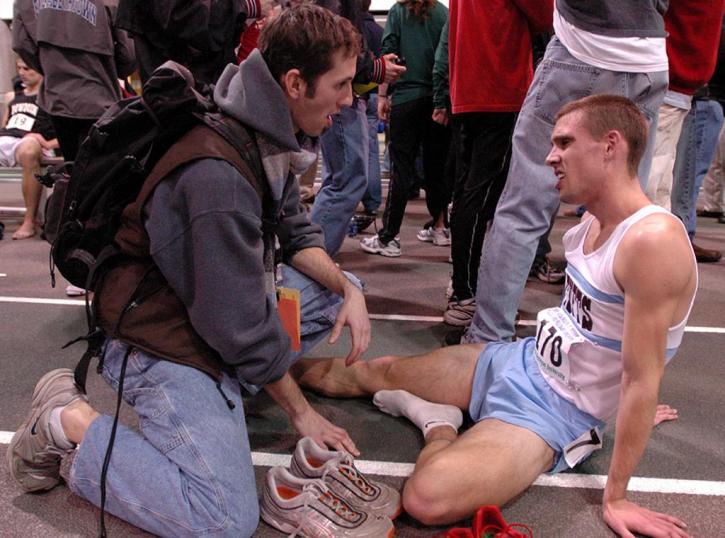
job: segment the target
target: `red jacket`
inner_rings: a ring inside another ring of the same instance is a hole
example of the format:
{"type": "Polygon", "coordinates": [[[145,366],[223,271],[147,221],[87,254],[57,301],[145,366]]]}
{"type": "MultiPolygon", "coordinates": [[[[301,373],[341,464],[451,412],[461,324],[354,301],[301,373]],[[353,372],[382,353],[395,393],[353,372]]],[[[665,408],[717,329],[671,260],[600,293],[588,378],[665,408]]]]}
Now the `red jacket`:
{"type": "Polygon", "coordinates": [[[670,90],[691,95],[700,87],[707,83],[714,71],[716,62],[725,0],[679,0],[670,2],[669,8],[665,16],[665,25],[668,35],[666,45],[669,64],[670,90]]]}
{"type": "Polygon", "coordinates": [[[552,25],[554,0],[450,0],[449,39],[450,93],[453,113],[478,112],[514,112],[520,109],[533,76],[531,34],[549,30],[552,25]]]}

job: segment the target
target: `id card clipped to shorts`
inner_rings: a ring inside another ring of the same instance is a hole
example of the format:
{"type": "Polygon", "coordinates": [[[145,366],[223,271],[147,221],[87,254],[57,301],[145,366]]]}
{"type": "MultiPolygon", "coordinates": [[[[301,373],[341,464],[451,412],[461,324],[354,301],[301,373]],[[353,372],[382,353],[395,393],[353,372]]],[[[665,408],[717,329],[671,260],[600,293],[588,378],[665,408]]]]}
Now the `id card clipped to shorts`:
{"type": "Polygon", "coordinates": [[[283,326],[291,340],[291,350],[297,352],[301,351],[301,326],[300,303],[300,290],[293,288],[278,287],[276,291],[277,297],[277,304],[278,314],[282,322],[283,326]]]}

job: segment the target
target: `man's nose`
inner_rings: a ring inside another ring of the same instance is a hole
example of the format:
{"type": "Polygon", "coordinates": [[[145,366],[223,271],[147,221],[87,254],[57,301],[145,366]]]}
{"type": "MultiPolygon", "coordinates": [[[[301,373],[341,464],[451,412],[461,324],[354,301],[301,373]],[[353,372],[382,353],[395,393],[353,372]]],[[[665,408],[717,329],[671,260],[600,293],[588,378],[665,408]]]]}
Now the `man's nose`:
{"type": "Polygon", "coordinates": [[[348,84],[341,98],[338,102],[338,106],[341,107],[348,106],[348,107],[352,105],[353,99],[352,88],[351,84],[348,84]]]}
{"type": "Polygon", "coordinates": [[[552,166],[559,161],[559,155],[556,146],[552,146],[551,150],[550,151],[547,156],[545,161],[547,165],[552,166]]]}

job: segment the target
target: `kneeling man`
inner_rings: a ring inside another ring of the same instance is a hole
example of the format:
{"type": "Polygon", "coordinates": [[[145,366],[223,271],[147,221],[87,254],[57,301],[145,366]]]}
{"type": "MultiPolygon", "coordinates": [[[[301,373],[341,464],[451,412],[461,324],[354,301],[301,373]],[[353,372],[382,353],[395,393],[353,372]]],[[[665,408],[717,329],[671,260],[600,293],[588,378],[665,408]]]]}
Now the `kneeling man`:
{"type": "Polygon", "coordinates": [[[470,515],[482,504],[503,504],[522,492],[543,472],[556,472],[572,467],[601,445],[600,427],[616,418],[616,439],[603,500],[603,518],[616,533],[628,536],[630,531],[653,536],[686,536],[684,523],[674,517],[650,511],[626,500],[627,484],[645,448],[651,432],[664,366],[679,347],[697,287],[696,262],[682,224],[668,212],[650,203],[642,191],[635,172],[646,145],[647,122],[635,105],[625,98],[598,94],[567,104],[558,112],[547,162],[554,170],[563,202],[586,205],[590,213],[563,237],[568,264],[565,292],[560,306],[539,312],[536,336],[510,343],[502,342],[447,347],[418,357],[383,357],[346,368],[342,360],[303,361],[293,371],[301,384],[333,397],[375,394],[375,403],[387,413],[406,416],[422,429],[426,443],[403,493],[404,507],[413,516],[427,524],[445,524],[470,515]],[[456,432],[462,421],[461,410],[467,410],[477,423],[459,436],[456,432]]]}

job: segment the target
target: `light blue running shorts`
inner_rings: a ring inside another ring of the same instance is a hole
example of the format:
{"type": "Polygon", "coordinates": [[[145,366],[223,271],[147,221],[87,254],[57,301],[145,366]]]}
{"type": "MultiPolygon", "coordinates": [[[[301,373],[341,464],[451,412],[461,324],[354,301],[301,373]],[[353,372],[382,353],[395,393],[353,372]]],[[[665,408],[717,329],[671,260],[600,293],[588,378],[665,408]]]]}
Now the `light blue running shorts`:
{"type": "Polygon", "coordinates": [[[570,468],[563,456],[563,449],[586,432],[595,427],[604,427],[602,421],[580,410],[572,403],[559,396],[549,385],[542,375],[533,355],[535,342],[533,336],[514,342],[489,342],[480,355],[475,370],[469,413],[475,422],[491,418],[525,428],[537,434],[556,452],[555,463],[549,472],[559,472],[570,468]]]}

